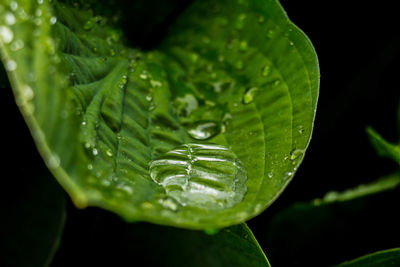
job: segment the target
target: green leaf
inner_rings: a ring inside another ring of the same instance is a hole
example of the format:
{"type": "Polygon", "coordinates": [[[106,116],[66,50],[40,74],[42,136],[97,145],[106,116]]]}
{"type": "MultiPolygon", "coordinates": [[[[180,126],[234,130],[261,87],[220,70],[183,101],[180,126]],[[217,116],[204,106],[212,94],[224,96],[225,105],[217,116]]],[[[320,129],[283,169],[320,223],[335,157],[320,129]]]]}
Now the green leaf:
{"type": "Polygon", "coordinates": [[[61,237],[66,217],[66,209],[65,196],[61,189],[51,176],[33,177],[27,173],[21,177],[15,176],[19,182],[12,182],[5,184],[9,187],[6,195],[7,199],[3,202],[2,209],[2,216],[0,222],[0,265],[9,267],[34,266],[49,266],[58,247],[61,237]]]}
{"type": "Polygon", "coordinates": [[[387,157],[392,159],[398,163],[400,164],[400,145],[393,144],[388,142],[380,135],[373,129],[369,127],[368,129],[367,127],[367,132],[369,136],[371,142],[373,146],[377,151],[378,154],[383,157],[387,157]]]}
{"type": "Polygon", "coordinates": [[[25,0],[17,2],[5,1],[0,10],[0,34],[2,58],[12,84],[16,98],[39,149],[48,166],[78,207],[97,206],[113,211],[130,221],[142,220],[155,223],[196,229],[219,228],[242,222],[262,212],[280,193],[291,179],[302,160],[312,132],[319,87],[319,71],[316,55],[310,42],[304,34],[290,22],[278,1],[194,1],[169,28],[169,33],[156,50],[144,52],[126,46],[126,36],[117,28],[119,16],[103,16],[96,14],[85,4],[72,6],[54,1],[25,0]]]}
{"type": "Polygon", "coordinates": [[[69,217],[62,244],[53,262],[53,266],[70,266],[75,264],[78,257],[80,265],[123,266],[132,261],[139,262],[146,266],[172,266],[176,267],[185,266],[256,266],[270,266],[264,254],[247,225],[242,224],[220,230],[216,233],[210,230],[208,235],[203,231],[198,231],[174,228],[145,223],[126,223],[114,216],[97,210],[88,218],[86,213],[82,216],[73,215],[69,217]],[[79,224],[79,232],[74,226],[79,224]]]}
{"type": "Polygon", "coordinates": [[[368,267],[395,266],[399,266],[400,264],[400,248],[393,248],[395,249],[391,249],[380,251],[370,254],[364,256],[347,262],[345,262],[337,266],[355,266],[368,267]]]}
{"type": "Polygon", "coordinates": [[[400,194],[400,175],[397,173],[378,180],[369,184],[361,185],[355,188],[341,192],[329,192],[321,199],[317,199],[309,203],[296,203],[284,209],[274,216],[267,228],[266,241],[268,245],[268,256],[273,266],[275,262],[284,266],[290,266],[294,265],[301,266],[329,266],[387,247],[397,247],[400,234],[398,227],[400,220],[393,209],[393,203],[398,203],[400,194]],[[331,254],[333,249],[335,253],[331,254]]]}

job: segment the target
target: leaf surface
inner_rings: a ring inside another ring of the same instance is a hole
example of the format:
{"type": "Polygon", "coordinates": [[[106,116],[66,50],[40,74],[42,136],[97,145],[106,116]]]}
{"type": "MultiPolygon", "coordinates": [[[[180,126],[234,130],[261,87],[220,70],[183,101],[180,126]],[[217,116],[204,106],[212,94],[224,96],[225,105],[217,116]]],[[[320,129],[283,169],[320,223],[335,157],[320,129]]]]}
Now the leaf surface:
{"type": "Polygon", "coordinates": [[[366,267],[393,266],[399,266],[400,264],[400,251],[399,247],[394,249],[390,249],[382,251],[380,251],[370,254],[364,256],[347,262],[345,262],[337,266],[357,266],[366,267]]]}
{"type": "Polygon", "coordinates": [[[266,240],[268,247],[268,256],[272,265],[279,264],[286,266],[294,265],[299,266],[331,266],[356,257],[389,247],[397,247],[400,236],[398,225],[400,221],[393,212],[393,203],[398,203],[400,178],[399,174],[393,174],[369,184],[361,185],[355,188],[340,192],[333,191],[328,193],[321,199],[317,199],[309,203],[296,203],[284,209],[274,216],[267,228],[266,240]],[[333,249],[335,253],[331,254],[333,249]]]}
{"type": "Polygon", "coordinates": [[[25,0],[17,2],[5,1],[0,10],[0,34],[2,58],[13,86],[17,102],[23,113],[38,147],[48,166],[78,207],[97,206],[114,211],[130,221],[142,220],[162,224],[198,229],[223,227],[242,222],[260,213],[277,197],[294,175],[303,157],[311,136],[318,94],[319,74],[317,59],[311,43],[303,33],[289,21],[280,5],[275,0],[261,1],[194,1],[169,28],[168,34],[157,49],[145,52],[129,47],[122,31],[118,29],[118,16],[113,17],[97,15],[85,4],[72,6],[57,2],[25,0]]]}
{"type": "Polygon", "coordinates": [[[70,266],[76,263],[78,257],[81,265],[105,265],[122,266],[133,259],[145,266],[200,266],[249,266],[262,267],[270,266],[264,254],[247,225],[242,224],[222,229],[217,232],[209,231],[208,235],[203,231],[188,230],[145,223],[128,223],[124,222],[112,214],[98,210],[84,213],[75,210],[67,222],[66,230],[61,247],[55,257],[54,266],[70,266]],[[79,225],[79,230],[74,226],[79,225]]]}

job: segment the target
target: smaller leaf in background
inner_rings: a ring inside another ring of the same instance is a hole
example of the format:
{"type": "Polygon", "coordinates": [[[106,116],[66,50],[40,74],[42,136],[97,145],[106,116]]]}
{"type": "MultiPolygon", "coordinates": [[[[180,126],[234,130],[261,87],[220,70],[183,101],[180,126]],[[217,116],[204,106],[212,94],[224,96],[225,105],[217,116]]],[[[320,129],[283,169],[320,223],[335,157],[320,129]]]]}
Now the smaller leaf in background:
{"type": "Polygon", "coordinates": [[[267,238],[268,256],[273,266],[329,266],[379,250],[400,246],[400,232],[398,228],[400,221],[395,215],[397,211],[392,204],[400,202],[400,174],[394,174],[369,184],[360,186],[354,189],[344,191],[343,193],[329,192],[324,198],[315,200],[311,203],[296,203],[283,210],[272,219],[267,229],[267,238]]]}
{"type": "Polygon", "coordinates": [[[373,129],[369,127],[368,129],[367,127],[367,132],[369,136],[371,142],[374,147],[377,151],[378,154],[383,157],[387,157],[392,159],[398,163],[400,164],[400,145],[393,144],[388,142],[380,135],[373,129]]]}
{"type": "Polygon", "coordinates": [[[176,267],[185,266],[197,267],[208,266],[242,266],[265,267],[270,266],[268,261],[249,228],[244,224],[229,227],[216,232],[210,229],[207,234],[203,231],[195,231],[162,226],[145,223],[126,223],[115,215],[99,209],[88,209],[80,212],[72,207],[66,226],[62,244],[52,265],[53,267],[68,266],[76,266],[78,260],[80,266],[161,266],[165,267],[170,266],[176,267]]]}
{"type": "Polygon", "coordinates": [[[364,256],[347,262],[345,262],[337,266],[344,266],[349,267],[353,266],[368,267],[379,267],[384,266],[388,267],[393,266],[400,266],[400,248],[396,248],[394,249],[390,249],[382,251],[380,251],[370,254],[364,256]]]}
{"type": "Polygon", "coordinates": [[[0,266],[14,267],[43,266],[49,265],[58,247],[61,237],[66,217],[65,195],[62,189],[50,175],[38,176],[32,176],[27,173],[24,175],[16,175],[12,177],[14,181],[6,181],[7,191],[2,193],[1,210],[2,215],[0,222],[0,266]]]}

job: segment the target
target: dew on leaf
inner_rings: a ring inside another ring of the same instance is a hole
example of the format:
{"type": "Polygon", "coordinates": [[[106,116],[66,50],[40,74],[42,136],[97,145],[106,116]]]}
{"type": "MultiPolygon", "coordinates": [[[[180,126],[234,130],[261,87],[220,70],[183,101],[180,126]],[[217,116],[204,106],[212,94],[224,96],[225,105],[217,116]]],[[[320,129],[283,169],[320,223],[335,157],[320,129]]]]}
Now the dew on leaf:
{"type": "Polygon", "coordinates": [[[13,31],[9,28],[5,26],[0,26],[0,39],[6,44],[10,43],[13,40],[14,36],[13,31]]]}
{"type": "Polygon", "coordinates": [[[57,22],[57,18],[54,16],[53,15],[50,19],[50,24],[53,25],[57,22]]]}
{"type": "Polygon", "coordinates": [[[10,25],[14,25],[16,21],[14,14],[10,12],[7,12],[4,17],[6,24],[10,25]]]}
{"type": "Polygon", "coordinates": [[[95,147],[92,151],[92,152],[94,156],[98,155],[98,151],[95,147]]]}
{"type": "Polygon", "coordinates": [[[261,75],[265,77],[268,76],[269,72],[270,74],[270,65],[266,65],[262,68],[261,73],[261,75]]]}
{"type": "Polygon", "coordinates": [[[175,108],[178,114],[180,115],[189,116],[192,112],[198,108],[198,102],[196,98],[191,94],[185,94],[184,97],[179,97],[175,98],[174,103],[175,108]]]}
{"type": "Polygon", "coordinates": [[[6,70],[11,71],[12,71],[16,70],[17,66],[17,63],[13,60],[8,60],[5,65],[6,70]]]}
{"type": "Polygon", "coordinates": [[[200,140],[206,140],[211,138],[217,135],[220,131],[219,126],[216,122],[212,121],[198,121],[188,127],[188,133],[193,139],[200,140]]]}
{"type": "Polygon", "coordinates": [[[248,88],[245,92],[243,96],[243,102],[244,104],[248,104],[252,102],[253,102],[255,95],[258,90],[258,88],[256,87],[250,87],[252,88],[248,88]]]}
{"type": "Polygon", "coordinates": [[[10,45],[10,49],[15,52],[16,51],[17,51],[23,48],[24,46],[24,42],[21,40],[16,40],[10,45]]]}

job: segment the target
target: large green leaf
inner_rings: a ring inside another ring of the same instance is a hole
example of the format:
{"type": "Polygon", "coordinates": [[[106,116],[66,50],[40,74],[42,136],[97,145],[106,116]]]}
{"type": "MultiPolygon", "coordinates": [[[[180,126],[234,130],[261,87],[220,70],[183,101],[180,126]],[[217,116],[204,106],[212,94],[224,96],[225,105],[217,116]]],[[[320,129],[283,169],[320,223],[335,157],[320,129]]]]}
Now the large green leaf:
{"type": "Polygon", "coordinates": [[[380,179],[372,183],[361,185],[355,188],[340,192],[333,191],[328,193],[321,199],[317,199],[310,203],[296,203],[284,209],[273,218],[267,228],[267,238],[268,256],[272,265],[287,266],[330,266],[377,250],[399,246],[400,234],[398,227],[400,221],[393,208],[393,204],[400,201],[400,177],[398,173],[380,179]]]}
{"type": "Polygon", "coordinates": [[[368,267],[395,266],[399,266],[400,264],[400,248],[396,248],[394,249],[390,249],[369,254],[351,261],[345,262],[337,266],[345,266],[349,267],[354,266],[368,267]]]}
{"type": "Polygon", "coordinates": [[[116,212],[129,221],[142,220],[162,224],[198,229],[222,227],[242,222],[262,212],[281,192],[293,176],[299,165],[310,140],[318,95],[319,73],[317,59],[311,43],[303,33],[289,21],[279,3],[275,0],[211,1],[194,1],[170,27],[166,38],[156,50],[144,52],[126,46],[124,34],[109,25],[119,25],[118,16],[101,16],[85,5],[69,5],[56,2],[27,0],[17,2],[4,0],[0,9],[0,34],[2,58],[13,86],[17,102],[23,113],[38,147],[48,166],[78,207],[97,206],[116,212]]]}
{"type": "Polygon", "coordinates": [[[76,216],[70,216],[71,220],[67,221],[65,233],[62,244],[53,262],[53,266],[70,266],[75,264],[78,258],[80,266],[94,265],[109,266],[124,266],[129,262],[135,263],[139,261],[141,266],[172,266],[176,267],[193,266],[242,266],[267,267],[269,263],[250,230],[245,224],[238,225],[223,229],[211,235],[200,231],[174,228],[145,223],[126,223],[110,214],[96,212],[87,219],[87,213],[76,216]],[[78,230],[75,226],[79,225],[78,230]]]}

